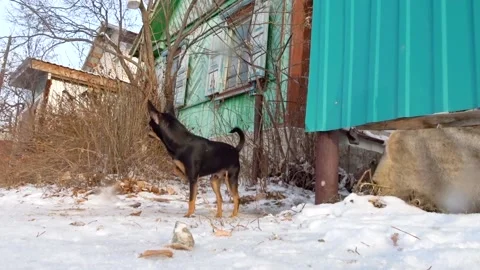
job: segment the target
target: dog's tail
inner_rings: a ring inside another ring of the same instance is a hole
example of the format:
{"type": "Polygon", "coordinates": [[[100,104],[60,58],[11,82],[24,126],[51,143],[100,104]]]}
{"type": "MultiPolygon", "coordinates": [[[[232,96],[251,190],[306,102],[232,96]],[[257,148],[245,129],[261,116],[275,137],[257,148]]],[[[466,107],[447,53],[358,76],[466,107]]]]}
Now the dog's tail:
{"type": "Polygon", "coordinates": [[[239,153],[241,151],[244,145],[245,141],[245,136],[243,132],[240,128],[236,127],[229,132],[232,133],[237,133],[239,135],[240,139],[240,140],[237,146],[236,145],[236,149],[239,153]]]}

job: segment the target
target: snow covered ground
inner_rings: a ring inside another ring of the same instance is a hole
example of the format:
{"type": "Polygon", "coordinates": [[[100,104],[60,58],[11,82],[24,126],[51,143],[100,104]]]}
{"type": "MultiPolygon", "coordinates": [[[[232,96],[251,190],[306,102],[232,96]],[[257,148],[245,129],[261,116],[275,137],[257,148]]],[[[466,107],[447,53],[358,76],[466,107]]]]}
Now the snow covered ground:
{"type": "MultiPolygon", "coordinates": [[[[113,195],[107,191],[97,195],[89,195],[88,200],[81,202],[68,191],[57,192],[53,187],[41,188],[27,186],[13,190],[0,190],[0,269],[244,269],[476,269],[480,263],[480,244],[480,215],[448,215],[428,213],[407,205],[401,200],[391,197],[383,197],[379,204],[384,208],[377,208],[369,200],[371,196],[362,197],[352,194],[340,203],[317,206],[313,205],[313,194],[294,188],[271,186],[270,190],[282,191],[288,197],[282,201],[264,200],[241,206],[239,218],[214,219],[215,208],[214,195],[210,188],[206,188],[207,193],[199,195],[197,202],[197,215],[193,218],[183,218],[187,205],[185,199],[187,195],[183,188],[177,188],[178,195],[166,195],[158,196],[151,193],[140,193],[136,196],[113,195]],[[195,240],[195,246],[192,251],[174,250],[172,258],[138,258],[144,250],[164,248],[170,242],[176,220],[183,222],[189,226],[195,240]],[[212,226],[230,232],[231,236],[216,236],[212,226]],[[159,197],[170,201],[160,202],[151,199],[159,197]],[[142,211],[139,216],[130,215],[138,211],[142,211]]],[[[224,216],[230,215],[233,204],[225,202],[224,216]]],[[[248,194],[241,188],[241,195],[248,194]]]]}

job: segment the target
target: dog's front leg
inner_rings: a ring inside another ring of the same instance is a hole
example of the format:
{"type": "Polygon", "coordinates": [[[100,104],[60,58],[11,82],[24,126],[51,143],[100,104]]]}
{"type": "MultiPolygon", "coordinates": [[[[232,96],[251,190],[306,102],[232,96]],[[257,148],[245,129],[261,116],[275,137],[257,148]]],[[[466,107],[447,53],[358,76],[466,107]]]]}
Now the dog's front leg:
{"type": "Polygon", "coordinates": [[[188,180],[183,171],[182,171],[176,166],[175,165],[173,173],[178,177],[181,179],[182,183],[186,184],[188,181],[188,180]]]}
{"type": "Polygon", "coordinates": [[[180,161],[175,159],[173,160],[174,166],[174,174],[181,178],[182,182],[185,183],[189,180],[188,179],[185,173],[185,167],[183,163],[180,161]]]}
{"type": "Polygon", "coordinates": [[[195,207],[196,199],[198,188],[198,178],[189,178],[190,186],[189,203],[188,208],[188,212],[183,216],[186,217],[191,217],[191,215],[193,215],[195,211],[195,207]]]}

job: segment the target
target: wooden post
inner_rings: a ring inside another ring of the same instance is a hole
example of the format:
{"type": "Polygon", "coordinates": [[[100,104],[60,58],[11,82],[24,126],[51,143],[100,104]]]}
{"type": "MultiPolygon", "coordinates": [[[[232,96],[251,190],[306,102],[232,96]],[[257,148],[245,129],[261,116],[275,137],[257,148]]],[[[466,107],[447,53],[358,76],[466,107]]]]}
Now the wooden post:
{"type": "Polygon", "coordinates": [[[338,131],[331,131],[327,132],[316,132],[315,153],[316,151],[315,172],[316,177],[315,184],[315,204],[328,203],[333,202],[338,195],[338,176],[339,154],[339,136],[338,131]]]}
{"type": "MultiPolygon", "coordinates": [[[[256,93],[255,95],[254,126],[254,142],[252,162],[252,185],[257,183],[257,179],[261,176],[261,165],[263,149],[263,125],[262,121],[263,115],[263,95],[259,93],[256,93]]],[[[264,189],[264,187],[261,188],[264,189]]]]}
{"type": "MultiPolygon", "coordinates": [[[[308,84],[308,80],[310,57],[311,27],[306,25],[306,17],[311,16],[310,11],[313,5],[313,0],[293,0],[292,3],[291,19],[290,23],[291,27],[291,33],[289,66],[288,70],[289,74],[286,108],[287,112],[285,120],[288,126],[304,128],[306,99],[308,84]]],[[[279,101],[277,104],[281,104],[279,101]]]]}

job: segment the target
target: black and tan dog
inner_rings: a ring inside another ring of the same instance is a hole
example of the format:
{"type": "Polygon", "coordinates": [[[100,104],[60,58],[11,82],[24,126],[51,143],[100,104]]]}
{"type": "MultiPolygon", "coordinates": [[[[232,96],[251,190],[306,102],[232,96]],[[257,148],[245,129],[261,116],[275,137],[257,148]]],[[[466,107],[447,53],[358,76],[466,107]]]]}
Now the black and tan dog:
{"type": "Polygon", "coordinates": [[[174,116],[170,113],[166,112],[159,112],[149,100],[148,107],[150,118],[149,124],[155,134],[164,144],[175,165],[174,172],[176,174],[189,182],[190,190],[188,211],[184,217],[190,217],[195,211],[195,205],[198,188],[198,178],[204,176],[211,175],[211,186],[216,195],[217,207],[217,212],[216,217],[222,217],[222,198],[220,190],[221,180],[225,179],[227,187],[233,198],[234,206],[231,217],[237,216],[239,208],[238,179],[240,170],[239,153],[244,146],[245,138],[243,131],[237,127],[233,128],[229,133],[237,133],[241,139],[236,147],[222,142],[212,141],[202,137],[193,134],[174,116]]]}

